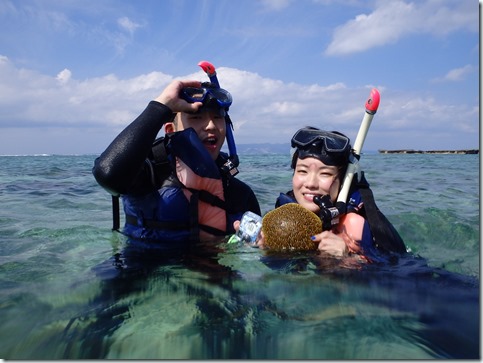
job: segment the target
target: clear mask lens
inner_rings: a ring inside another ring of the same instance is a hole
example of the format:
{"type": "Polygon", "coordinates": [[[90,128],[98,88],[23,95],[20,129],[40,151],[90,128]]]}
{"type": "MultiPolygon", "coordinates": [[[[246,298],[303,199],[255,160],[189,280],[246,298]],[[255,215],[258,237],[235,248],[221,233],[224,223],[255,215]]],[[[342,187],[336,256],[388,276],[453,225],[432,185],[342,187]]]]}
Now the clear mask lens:
{"type": "Polygon", "coordinates": [[[203,88],[188,87],[182,89],[180,96],[185,100],[190,103],[197,102],[201,102],[205,103],[208,99],[215,99],[219,106],[225,108],[229,107],[232,103],[232,98],[231,94],[227,91],[223,89],[219,88],[203,88]]]}

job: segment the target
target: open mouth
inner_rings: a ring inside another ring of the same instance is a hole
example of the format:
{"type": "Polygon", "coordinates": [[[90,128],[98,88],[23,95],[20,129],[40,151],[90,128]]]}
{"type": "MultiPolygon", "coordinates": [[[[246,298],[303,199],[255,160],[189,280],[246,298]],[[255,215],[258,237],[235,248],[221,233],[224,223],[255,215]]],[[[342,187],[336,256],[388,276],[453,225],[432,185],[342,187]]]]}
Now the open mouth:
{"type": "Polygon", "coordinates": [[[208,137],[203,140],[203,144],[207,147],[211,149],[214,148],[216,148],[218,141],[219,140],[215,137],[208,137]]]}

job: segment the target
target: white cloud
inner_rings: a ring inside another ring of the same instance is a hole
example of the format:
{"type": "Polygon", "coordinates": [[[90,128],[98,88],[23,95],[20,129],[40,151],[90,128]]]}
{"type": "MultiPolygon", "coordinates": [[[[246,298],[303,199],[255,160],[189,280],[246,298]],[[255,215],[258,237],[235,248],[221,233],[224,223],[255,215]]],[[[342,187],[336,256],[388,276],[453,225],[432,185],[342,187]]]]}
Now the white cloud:
{"type": "MultiPolygon", "coordinates": [[[[51,135],[52,141],[42,140],[44,147],[37,153],[50,152],[57,145],[64,145],[62,150],[56,153],[71,153],[63,141],[56,140],[63,135],[70,137],[76,135],[71,149],[77,151],[83,147],[94,152],[102,151],[115,136],[119,132],[139,115],[149,102],[160,93],[174,77],[160,72],[153,72],[122,80],[114,74],[83,80],[75,79],[67,68],[54,77],[15,67],[6,57],[0,56],[0,133],[0,154],[22,152],[5,150],[2,141],[20,133],[27,136],[43,130],[42,135],[51,135]],[[55,130],[50,133],[44,130],[55,130]]],[[[220,67],[217,71],[221,85],[233,94],[234,102],[229,111],[235,126],[235,137],[238,143],[288,143],[292,134],[301,126],[310,125],[343,132],[354,140],[364,114],[364,105],[372,86],[350,88],[341,83],[304,85],[265,78],[257,74],[232,68],[220,67]]],[[[378,85],[381,94],[381,104],[370,131],[368,148],[375,139],[381,145],[372,147],[390,148],[389,135],[399,142],[401,148],[408,147],[410,142],[424,142],[425,136],[431,134],[431,130],[445,129],[456,138],[465,139],[466,135],[478,133],[478,105],[447,104],[434,98],[410,94],[401,95],[378,85]],[[421,140],[406,136],[421,133],[421,140]]],[[[205,80],[206,75],[201,71],[179,78],[205,80]]]]}
{"type": "Polygon", "coordinates": [[[117,22],[120,27],[128,32],[132,35],[135,31],[138,28],[142,26],[132,21],[127,17],[120,17],[117,22]]]}
{"type": "Polygon", "coordinates": [[[0,63],[0,114],[2,126],[15,125],[19,127],[40,126],[70,126],[83,127],[87,124],[94,126],[117,125],[121,123],[128,124],[138,112],[166,86],[172,77],[159,72],[154,72],[125,80],[119,79],[114,75],[109,75],[83,80],[77,80],[71,77],[71,72],[66,68],[54,77],[48,76],[29,70],[16,68],[6,57],[2,57],[0,63]]]}
{"type": "Polygon", "coordinates": [[[475,68],[471,65],[468,64],[463,67],[458,68],[450,70],[444,77],[434,79],[433,82],[442,82],[446,81],[453,82],[463,81],[469,74],[473,73],[473,72],[475,68]]]}
{"type": "Polygon", "coordinates": [[[72,74],[70,70],[66,69],[63,70],[57,74],[56,79],[62,84],[66,84],[70,79],[72,74]]]}
{"type": "Polygon", "coordinates": [[[372,48],[396,42],[401,38],[410,34],[421,33],[427,33],[437,35],[444,35],[460,29],[476,32],[478,31],[478,8],[470,1],[436,0],[421,1],[408,3],[401,0],[384,0],[378,2],[376,7],[372,13],[358,15],[353,19],[335,29],[332,40],[324,54],[331,56],[348,54],[365,51],[372,48]]]}
{"type": "Polygon", "coordinates": [[[293,0],[261,0],[260,2],[265,9],[271,11],[279,11],[284,9],[289,6],[292,1],[293,0]]]}

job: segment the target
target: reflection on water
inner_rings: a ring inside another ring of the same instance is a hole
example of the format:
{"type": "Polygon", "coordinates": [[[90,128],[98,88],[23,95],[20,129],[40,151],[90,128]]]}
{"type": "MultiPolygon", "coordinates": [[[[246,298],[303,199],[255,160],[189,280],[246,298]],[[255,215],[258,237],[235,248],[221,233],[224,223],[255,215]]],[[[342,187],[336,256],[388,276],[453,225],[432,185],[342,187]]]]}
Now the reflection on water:
{"type": "Polygon", "coordinates": [[[352,268],[310,254],[291,256],[264,255],[249,247],[228,245],[227,249],[213,247],[175,253],[140,254],[135,251],[125,250],[94,269],[101,282],[96,295],[91,298],[88,308],[84,306],[76,317],[63,324],[46,327],[43,331],[56,346],[35,357],[77,358],[158,359],[387,359],[462,358],[479,358],[479,283],[476,279],[429,268],[422,259],[409,257],[392,266],[363,266],[355,263],[352,268]]]}

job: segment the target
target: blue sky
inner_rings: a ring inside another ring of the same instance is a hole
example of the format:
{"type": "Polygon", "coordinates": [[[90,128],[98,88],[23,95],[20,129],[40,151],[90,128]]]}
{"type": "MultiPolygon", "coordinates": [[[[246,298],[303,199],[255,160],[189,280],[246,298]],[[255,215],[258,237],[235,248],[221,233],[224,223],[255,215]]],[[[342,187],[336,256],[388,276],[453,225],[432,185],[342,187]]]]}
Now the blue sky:
{"type": "Polygon", "coordinates": [[[393,149],[467,149],[479,147],[479,3],[474,0],[245,0],[132,0],[0,0],[0,154],[63,154],[100,153],[144,108],[173,78],[207,80],[197,63],[206,59],[216,66],[221,85],[232,93],[234,101],[229,113],[235,124],[235,139],[238,144],[257,143],[287,143],[298,128],[307,125],[344,132],[354,141],[364,113],[364,104],[373,86],[381,92],[381,102],[362,150],[393,149]]]}

